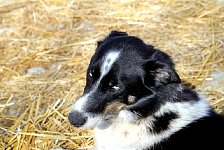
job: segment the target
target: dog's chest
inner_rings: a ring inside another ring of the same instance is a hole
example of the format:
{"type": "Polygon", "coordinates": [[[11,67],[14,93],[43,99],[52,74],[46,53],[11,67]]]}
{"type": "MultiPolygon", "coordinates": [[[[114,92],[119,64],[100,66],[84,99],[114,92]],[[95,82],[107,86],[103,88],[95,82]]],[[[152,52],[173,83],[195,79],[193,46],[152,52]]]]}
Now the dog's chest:
{"type": "Polygon", "coordinates": [[[154,143],[152,135],[150,136],[145,125],[141,124],[139,125],[127,123],[119,123],[115,123],[105,129],[101,129],[97,128],[94,130],[95,138],[95,150],[140,150],[145,148],[154,143]]]}

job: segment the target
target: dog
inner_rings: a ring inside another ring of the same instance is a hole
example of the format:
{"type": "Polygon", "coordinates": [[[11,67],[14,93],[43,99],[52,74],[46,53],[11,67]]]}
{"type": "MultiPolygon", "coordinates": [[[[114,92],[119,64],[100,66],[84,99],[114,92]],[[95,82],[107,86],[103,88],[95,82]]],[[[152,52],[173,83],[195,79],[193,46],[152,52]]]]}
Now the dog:
{"type": "Polygon", "coordinates": [[[178,150],[219,149],[224,146],[220,136],[224,136],[224,118],[216,113],[211,107],[206,99],[189,87],[184,85],[174,68],[173,62],[170,56],[150,45],[146,44],[140,39],[134,36],[129,36],[126,32],[112,31],[107,37],[97,43],[97,47],[95,53],[92,57],[87,71],[86,82],[83,95],[73,104],[73,108],[68,117],[71,124],[76,127],[83,128],[94,128],[95,142],[95,150],[178,150]]]}

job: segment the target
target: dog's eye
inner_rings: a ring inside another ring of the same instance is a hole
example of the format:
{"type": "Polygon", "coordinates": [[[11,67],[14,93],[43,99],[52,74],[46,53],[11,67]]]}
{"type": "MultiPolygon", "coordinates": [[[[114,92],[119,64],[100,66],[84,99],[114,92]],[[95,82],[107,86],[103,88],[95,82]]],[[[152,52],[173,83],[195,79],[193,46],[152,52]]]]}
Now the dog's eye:
{"type": "Polygon", "coordinates": [[[108,83],[109,88],[117,90],[119,89],[119,86],[116,85],[115,82],[111,81],[108,83]]]}
{"type": "Polygon", "coordinates": [[[113,86],[112,88],[116,90],[119,90],[121,88],[118,86],[113,86]]]}

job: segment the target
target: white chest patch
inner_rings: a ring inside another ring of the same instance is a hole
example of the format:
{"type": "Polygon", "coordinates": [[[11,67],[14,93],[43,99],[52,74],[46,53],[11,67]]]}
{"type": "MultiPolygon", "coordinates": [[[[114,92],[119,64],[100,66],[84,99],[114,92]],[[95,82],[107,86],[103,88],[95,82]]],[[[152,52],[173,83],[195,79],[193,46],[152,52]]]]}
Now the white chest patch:
{"type": "Polygon", "coordinates": [[[140,125],[127,123],[122,123],[116,122],[118,123],[113,123],[111,126],[106,129],[101,129],[97,128],[94,130],[95,138],[95,150],[139,150],[143,148],[142,146],[145,146],[148,142],[148,137],[146,140],[147,134],[148,136],[147,128],[145,125],[141,124],[140,125]]]}
{"type": "Polygon", "coordinates": [[[116,120],[107,128],[103,129],[96,128],[94,131],[95,137],[95,150],[141,150],[152,147],[156,144],[168,138],[173,134],[194,121],[201,118],[209,115],[210,108],[208,102],[201,97],[200,101],[194,102],[178,102],[174,103],[168,102],[159,109],[154,115],[159,117],[168,112],[175,112],[180,116],[177,118],[170,122],[169,129],[165,130],[158,134],[150,133],[148,129],[152,126],[155,119],[154,117],[150,116],[137,123],[120,122],[116,120]]]}

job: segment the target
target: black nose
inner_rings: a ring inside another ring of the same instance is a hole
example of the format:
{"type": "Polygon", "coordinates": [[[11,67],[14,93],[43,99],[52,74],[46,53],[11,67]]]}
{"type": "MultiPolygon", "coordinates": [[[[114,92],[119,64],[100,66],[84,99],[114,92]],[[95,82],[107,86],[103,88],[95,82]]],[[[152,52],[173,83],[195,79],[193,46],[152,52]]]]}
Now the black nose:
{"type": "Polygon", "coordinates": [[[70,123],[76,127],[80,127],[85,124],[86,120],[87,122],[87,117],[86,117],[81,113],[77,111],[71,111],[73,112],[69,113],[68,120],[69,118],[70,123]]]}

